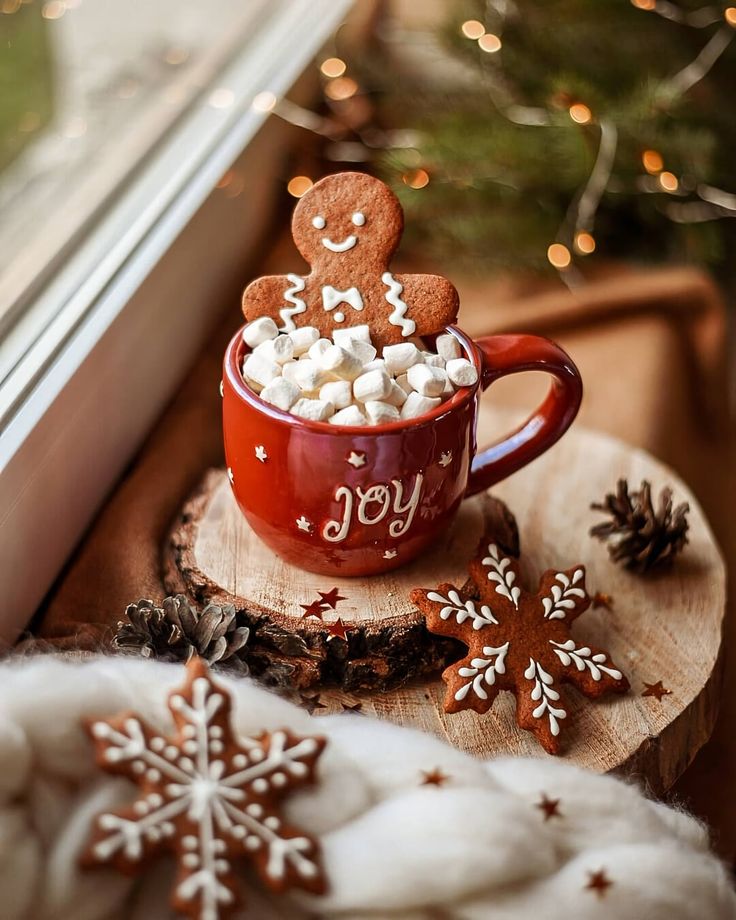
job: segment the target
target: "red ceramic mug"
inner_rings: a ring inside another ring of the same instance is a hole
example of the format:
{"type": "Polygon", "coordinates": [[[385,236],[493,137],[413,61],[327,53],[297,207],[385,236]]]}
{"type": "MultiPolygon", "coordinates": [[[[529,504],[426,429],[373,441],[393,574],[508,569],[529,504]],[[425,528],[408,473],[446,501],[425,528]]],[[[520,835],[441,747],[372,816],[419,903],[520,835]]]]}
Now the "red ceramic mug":
{"type": "Polygon", "coordinates": [[[424,417],[370,427],[336,426],[297,418],[262,401],[243,381],[240,370],[247,350],[239,330],[230,343],[224,359],[223,410],[225,453],[234,495],[254,532],[282,559],[304,569],[323,574],[345,576],[370,575],[390,570],[413,559],[450,524],[463,498],[485,490],[531,461],[557,441],[575,418],[582,398],[582,380],[573,362],[559,346],[534,335],[496,335],[473,341],[456,327],[448,327],[479,372],[478,384],[461,390],[424,417]],[[530,370],[545,371],[554,378],[545,401],[520,429],[480,453],[476,453],[476,417],[481,392],[499,377],[530,370]]]}

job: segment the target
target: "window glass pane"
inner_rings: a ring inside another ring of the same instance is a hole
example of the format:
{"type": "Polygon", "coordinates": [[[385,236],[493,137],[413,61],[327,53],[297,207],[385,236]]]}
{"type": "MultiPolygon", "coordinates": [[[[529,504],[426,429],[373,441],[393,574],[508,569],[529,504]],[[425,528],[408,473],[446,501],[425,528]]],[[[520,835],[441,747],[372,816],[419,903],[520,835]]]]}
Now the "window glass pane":
{"type": "MultiPolygon", "coordinates": [[[[48,271],[60,265],[93,224],[97,216],[187,108],[205,92],[209,99],[219,71],[244,45],[267,14],[268,5],[254,0],[209,0],[195,3],[176,0],[0,0],[0,326],[22,307],[25,293],[38,286],[48,271]]],[[[210,103],[217,105],[216,93],[210,103]]]]}

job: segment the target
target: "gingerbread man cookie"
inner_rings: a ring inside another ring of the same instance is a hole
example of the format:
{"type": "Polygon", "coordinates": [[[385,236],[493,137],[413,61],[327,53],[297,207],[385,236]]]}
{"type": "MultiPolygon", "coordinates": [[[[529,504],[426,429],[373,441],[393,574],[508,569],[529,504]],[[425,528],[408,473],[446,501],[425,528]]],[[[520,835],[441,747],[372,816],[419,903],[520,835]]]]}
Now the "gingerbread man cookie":
{"type": "Polygon", "coordinates": [[[412,336],[438,332],[456,319],[459,304],[457,292],[447,279],[436,275],[390,273],[389,263],[399,243],[403,229],[403,213],[398,199],[384,183],[366,174],[346,172],[326,177],[315,184],[298,202],[292,218],[292,234],[297,247],[312,268],[308,275],[267,276],[254,280],[243,294],[243,311],[248,322],[263,316],[271,316],[281,331],[289,332],[300,326],[316,326],[323,337],[331,337],[334,330],[368,324],[375,347],[401,342],[412,336]]]}

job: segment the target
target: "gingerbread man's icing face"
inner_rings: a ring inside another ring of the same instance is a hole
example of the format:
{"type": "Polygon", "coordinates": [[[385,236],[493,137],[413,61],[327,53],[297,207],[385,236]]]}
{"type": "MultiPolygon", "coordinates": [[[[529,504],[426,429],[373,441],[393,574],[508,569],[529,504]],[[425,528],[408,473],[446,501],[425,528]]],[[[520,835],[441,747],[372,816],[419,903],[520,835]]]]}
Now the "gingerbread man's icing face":
{"type": "Polygon", "coordinates": [[[383,182],[364,174],[347,172],[326,177],[314,185],[297,204],[292,221],[292,232],[297,249],[311,266],[310,274],[303,276],[293,273],[256,279],[243,294],[243,310],[247,320],[252,320],[264,315],[273,317],[281,331],[289,332],[300,326],[315,326],[324,337],[331,337],[335,329],[365,324],[369,325],[373,342],[377,347],[441,330],[456,319],[458,304],[457,292],[446,279],[432,275],[393,275],[388,265],[399,243],[403,229],[403,214],[398,199],[383,182]]]}
{"type": "Polygon", "coordinates": [[[298,202],[292,218],[292,233],[296,246],[315,271],[323,267],[327,271],[351,263],[359,265],[364,269],[385,270],[398,245],[403,229],[403,214],[397,198],[385,184],[367,175],[352,173],[350,182],[345,182],[346,173],[327,177],[315,185],[298,202]]]}

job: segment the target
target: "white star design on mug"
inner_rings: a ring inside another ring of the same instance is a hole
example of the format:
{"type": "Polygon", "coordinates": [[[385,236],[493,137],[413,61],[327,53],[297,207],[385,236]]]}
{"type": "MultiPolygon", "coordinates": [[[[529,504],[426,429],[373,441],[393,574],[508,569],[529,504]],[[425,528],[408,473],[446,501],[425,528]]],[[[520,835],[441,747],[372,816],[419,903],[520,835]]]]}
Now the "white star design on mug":
{"type": "Polygon", "coordinates": [[[264,446],[263,445],[259,445],[255,447],[255,456],[260,462],[265,463],[268,458],[268,455],[264,446]]]}
{"type": "Polygon", "coordinates": [[[383,558],[387,560],[395,558],[397,555],[397,549],[387,549],[383,554],[383,558]]]}
{"type": "Polygon", "coordinates": [[[443,467],[447,467],[451,463],[453,455],[451,451],[446,451],[441,453],[441,456],[439,461],[439,465],[443,467]]]}
{"type": "Polygon", "coordinates": [[[359,452],[351,451],[346,461],[351,465],[356,469],[357,469],[365,465],[366,461],[365,453],[359,452]]]}
{"type": "Polygon", "coordinates": [[[296,520],[297,527],[302,531],[309,533],[311,530],[312,525],[310,521],[302,514],[301,517],[296,520]]]}
{"type": "Polygon", "coordinates": [[[232,469],[228,466],[227,472],[230,483],[233,484],[234,482],[234,477],[232,469]]]}

